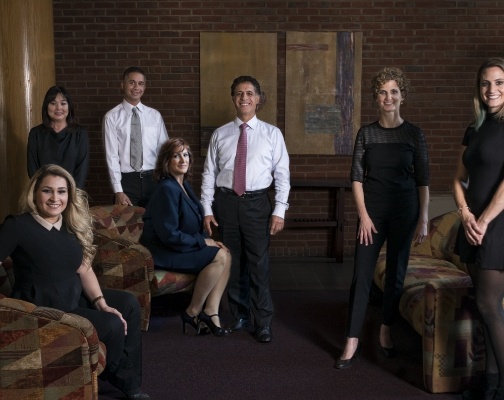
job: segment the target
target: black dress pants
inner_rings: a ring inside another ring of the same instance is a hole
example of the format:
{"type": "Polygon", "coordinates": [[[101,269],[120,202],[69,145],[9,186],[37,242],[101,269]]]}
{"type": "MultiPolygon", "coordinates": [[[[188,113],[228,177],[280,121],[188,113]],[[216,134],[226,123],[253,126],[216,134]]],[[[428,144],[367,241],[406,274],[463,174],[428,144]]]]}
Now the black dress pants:
{"type": "Polygon", "coordinates": [[[267,192],[252,194],[241,197],[217,188],[215,206],[215,216],[219,226],[219,232],[221,240],[230,250],[232,257],[230,276],[227,289],[230,310],[235,319],[242,318],[249,319],[252,311],[255,327],[271,326],[273,314],[273,304],[270,291],[270,278],[269,255],[270,234],[269,229],[272,207],[267,192]]]}
{"type": "Polygon", "coordinates": [[[157,183],[153,180],[152,171],[146,171],[142,172],[122,173],[121,182],[124,193],[127,195],[134,206],[146,207],[157,183]]]}
{"type": "Polygon", "coordinates": [[[113,385],[124,390],[133,390],[141,387],[142,373],[142,344],[140,310],[140,306],[136,298],[130,293],[125,291],[108,289],[103,288],[102,291],[108,305],[120,311],[127,324],[127,335],[125,335],[123,324],[116,315],[106,312],[96,310],[86,298],[82,295],[79,307],[70,311],[88,319],[96,329],[99,340],[105,344],[107,350],[106,359],[106,369],[104,373],[113,385]]]}
{"type": "Polygon", "coordinates": [[[418,220],[419,212],[418,196],[408,201],[397,203],[387,202],[370,204],[366,203],[366,209],[377,231],[373,236],[373,244],[363,245],[357,239],[355,248],[354,267],[352,282],[350,290],[348,323],[347,330],[347,337],[359,337],[361,332],[376,264],[382,246],[387,240],[386,257],[386,275],[384,289],[382,316],[382,324],[389,326],[397,319],[399,301],[403,290],[403,285],[409,257],[411,244],[418,220]]]}

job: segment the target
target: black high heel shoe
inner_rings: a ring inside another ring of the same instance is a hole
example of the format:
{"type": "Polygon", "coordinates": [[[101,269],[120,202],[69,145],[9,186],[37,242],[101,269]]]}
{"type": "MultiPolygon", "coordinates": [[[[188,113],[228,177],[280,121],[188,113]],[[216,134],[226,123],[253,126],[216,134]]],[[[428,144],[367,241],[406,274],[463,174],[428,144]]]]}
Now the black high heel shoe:
{"type": "Polygon", "coordinates": [[[199,331],[198,316],[190,316],[185,310],[181,315],[182,322],[183,328],[183,333],[187,333],[186,324],[188,324],[194,328],[198,333],[199,331]]]}
{"type": "Polygon", "coordinates": [[[346,359],[344,360],[340,358],[335,362],[334,368],[339,369],[344,369],[348,368],[352,366],[359,356],[361,352],[361,344],[359,343],[356,350],[355,350],[354,354],[350,359],[346,359]]]}
{"type": "Polygon", "coordinates": [[[398,352],[394,346],[390,348],[382,346],[381,347],[382,353],[388,358],[392,358],[396,357],[398,352]]]}
{"type": "Polygon", "coordinates": [[[206,327],[216,336],[224,336],[228,334],[228,331],[225,329],[216,325],[215,324],[212,320],[212,317],[217,316],[218,318],[218,314],[208,315],[203,311],[199,314],[198,318],[199,320],[198,328],[198,332],[206,327]]]}

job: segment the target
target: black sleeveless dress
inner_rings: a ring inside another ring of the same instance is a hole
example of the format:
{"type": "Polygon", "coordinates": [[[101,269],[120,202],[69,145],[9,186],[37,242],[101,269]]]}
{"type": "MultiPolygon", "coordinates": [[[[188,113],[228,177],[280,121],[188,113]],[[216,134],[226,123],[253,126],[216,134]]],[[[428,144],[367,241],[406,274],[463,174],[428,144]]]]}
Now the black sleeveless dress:
{"type": "MultiPolygon", "coordinates": [[[[462,161],[468,173],[468,186],[466,192],[466,202],[477,219],[489,204],[497,189],[504,179],[504,121],[500,121],[495,118],[495,114],[490,114],[477,132],[470,126],[466,131],[462,144],[468,147],[464,150],[462,161]]],[[[472,263],[476,262],[482,269],[504,269],[504,212],[501,212],[488,226],[481,246],[473,246],[469,244],[465,236],[462,223],[459,228],[458,239],[454,251],[461,256],[461,262],[472,263]]]]}

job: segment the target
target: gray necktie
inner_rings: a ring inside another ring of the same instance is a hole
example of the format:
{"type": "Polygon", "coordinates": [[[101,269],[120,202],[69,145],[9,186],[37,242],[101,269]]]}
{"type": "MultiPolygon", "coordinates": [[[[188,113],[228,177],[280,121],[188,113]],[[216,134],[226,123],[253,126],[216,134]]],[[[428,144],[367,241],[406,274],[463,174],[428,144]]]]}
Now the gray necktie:
{"type": "Polygon", "coordinates": [[[130,163],[132,168],[136,171],[141,171],[143,162],[143,153],[142,142],[141,127],[140,118],[138,114],[138,109],[134,106],[132,110],[133,113],[131,121],[130,147],[130,163]]]}

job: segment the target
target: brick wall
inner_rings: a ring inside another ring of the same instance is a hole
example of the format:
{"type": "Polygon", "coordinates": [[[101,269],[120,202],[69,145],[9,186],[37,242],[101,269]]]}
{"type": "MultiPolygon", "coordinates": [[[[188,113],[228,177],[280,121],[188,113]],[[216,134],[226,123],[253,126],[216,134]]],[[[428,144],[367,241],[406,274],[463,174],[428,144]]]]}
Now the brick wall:
{"type": "MultiPolygon", "coordinates": [[[[471,99],[476,69],[486,57],[503,56],[504,12],[500,1],[278,1],[274,0],[254,1],[141,1],[111,0],[101,1],[53,0],[57,83],[66,87],[73,96],[79,121],[89,128],[91,145],[91,168],[87,186],[93,204],[110,203],[111,197],[101,138],[101,120],[105,112],[121,101],[120,82],[122,72],[127,66],[140,65],[148,72],[148,86],[142,102],[159,110],[163,116],[170,136],[181,136],[189,141],[196,156],[193,185],[198,192],[204,159],[199,154],[199,35],[201,31],[276,32],[278,37],[278,125],[283,131],[285,111],[285,31],[331,31],[346,30],[363,32],[363,66],[362,124],[376,120],[377,113],[368,90],[370,77],[382,66],[393,65],[403,68],[412,82],[413,89],[402,110],[402,116],[425,130],[430,153],[431,169],[431,193],[449,193],[463,131],[471,119],[471,99]]],[[[288,229],[272,240],[272,256],[327,256],[327,233],[323,230],[304,231],[288,229]]],[[[291,156],[291,176],[348,177],[351,160],[349,156],[291,156]]],[[[346,200],[345,224],[345,254],[351,254],[356,221],[356,213],[349,191],[346,200]]],[[[321,206],[327,200],[327,193],[317,193],[312,212],[327,214],[327,207],[321,206]]],[[[224,82],[222,90],[227,91],[231,82],[224,82]]]]}

